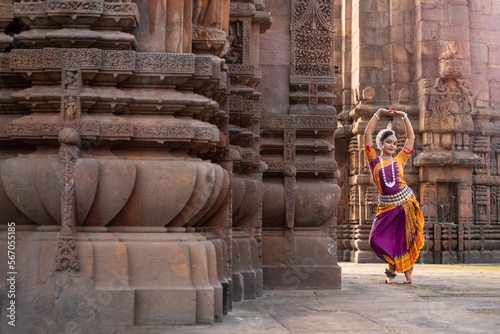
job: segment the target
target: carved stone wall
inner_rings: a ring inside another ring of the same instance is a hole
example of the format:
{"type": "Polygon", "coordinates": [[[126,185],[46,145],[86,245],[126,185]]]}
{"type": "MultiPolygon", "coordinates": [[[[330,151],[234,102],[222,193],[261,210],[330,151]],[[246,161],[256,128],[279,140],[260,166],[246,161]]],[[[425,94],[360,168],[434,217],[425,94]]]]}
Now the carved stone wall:
{"type": "Polygon", "coordinates": [[[284,6],[280,3],[268,3],[268,8],[273,14],[273,18],[283,23],[267,32],[261,44],[261,67],[264,73],[259,89],[262,93],[261,150],[262,158],[269,168],[264,173],[263,218],[263,266],[265,287],[290,289],[297,288],[340,288],[340,269],[337,264],[335,253],[336,223],[336,209],[340,196],[340,190],[337,184],[338,168],[334,158],[335,146],[333,134],[337,126],[336,110],[333,106],[335,81],[334,36],[335,31],[334,2],[329,0],[314,1],[304,0],[291,0],[284,6]]]}
{"type": "MultiPolygon", "coordinates": [[[[426,243],[419,261],[430,263],[455,263],[500,262],[500,241],[497,237],[497,178],[498,170],[496,137],[499,132],[497,118],[499,114],[497,94],[498,79],[498,39],[493,37],[499,30],[494,21],[498,18],[500,8],[495,1],[477,2],[460,1],[445,3],[438,1],[420,2],[408,1],[392,1],[342,2],[342,33],[336,35],[343,39],[342,81],[345,94],[342,100],[343,112],[338,116],[342,123],[336,132],[337,142],[349,143],[348,151],[336,157],[340,165],[345,167],[341,178],[342,190],[342,202],[347,207],[343,216],[339,216],[339,259],[357,262],[379,261],[366,244],[375,208],[374,190],[363,152],[362,141],[363,132],[370,117],[380,106],[407,111],[416,132],[415,152],[405,168],[405,179],[418,195],[426,220],[425,227],[426,243]]],[[[393,126],[398,133],[404,134],[402,123],[396,119],[393,126]]],[[[378,124],[376,132],[387,125],[389,119],[383,118],[378,124]]],[[[401,148],[405,140],[400,139],[398,144],[401,148]]]]}

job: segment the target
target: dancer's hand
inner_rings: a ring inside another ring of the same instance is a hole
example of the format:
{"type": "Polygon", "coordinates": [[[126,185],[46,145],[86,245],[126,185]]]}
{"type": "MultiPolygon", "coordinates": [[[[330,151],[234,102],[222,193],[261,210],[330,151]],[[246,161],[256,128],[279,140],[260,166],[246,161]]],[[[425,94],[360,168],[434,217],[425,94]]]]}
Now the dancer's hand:
{"type": "Polygon", "coordinates": [[[388,110],[387,113],[388,115],[393,117],[397,116],[401,116],[402,117],[406,116],[406,113],[402,111],[390,110],[388,110]]]}
{"type": "Polygon", "coordinates": [[[379,108],[377,112],[379,114],[383,114],[387,115],[392,116],[392,113],[391,115],[390,110],[382,108],[379,108]]]}

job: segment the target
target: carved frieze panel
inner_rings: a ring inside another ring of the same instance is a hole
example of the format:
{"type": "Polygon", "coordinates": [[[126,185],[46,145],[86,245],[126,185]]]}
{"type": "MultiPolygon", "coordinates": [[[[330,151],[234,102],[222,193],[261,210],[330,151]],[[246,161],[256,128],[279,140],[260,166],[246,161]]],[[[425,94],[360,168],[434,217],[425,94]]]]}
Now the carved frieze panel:
{"type": "Polygon", "coordinates": [[[295,127],[295,128],[306,129],[324,130],[326,129],[334,131],[337,125],[337,117],[333,116],[307,116],[294,115],[290,116],[264,116],[261,121],[261,128],[266,129],[279,129],[295,127]]]}
{"type": "Polygon", "coordinates": [[[43,68],[44,65],[43,52],[40,56],[40,50],[15,49],[10,52],[11,60],[11,68],[15,70],[22,70],[39,69],[43,68]]]}
{"type": "Polygon", "coordinates": [[[195,58],[194,54],[185,54],[163,53],[136,53],[136,72],[147,73],[182,73],[191,74],[195,73],[195,58]]]}
{"type": "Polygon", "coordinates": [[[214,138],[213,128],[209,127],[198,127],[186,125],[145,124],[134,124],[134,138],[153,139],[186,139],[209,140],[218,140],[218,138],[214,138]]]}
{"type": "Polygon", "coordinates": [[[211,58],[207,56],[196,56],[195,61],[195,75],[204,76],[208,76],[212,75],[212,68],[213,70],[212,62],[212,58],[211,58]]]}
{"type": "MultiPolygon", "coordinates": [[[[36,136],[52,136],[57,137],[59,133],[65,126],[61,123],[49,123],[40,122],[36,123],[12,123],[8,125],[8,135],[13,137],[36,136]]],[[[79,131],[82,136],[99,136],[99,123],[96,121],[80,121],[75,127],[79,131]]]]}
{"type": "Polygon", "coordinates": [[[103,14],[106,15],[111,15],[115,16],[120,15],[120,16],[125,15],[127,16],[132,15],[138,15],[137,5],[135,3],[131,2],[105,2],[104,7],[103,14]]]}
{"type": "Polygon", "coordinates": [[[45,13],[46,2],[38,2],[34,1],[28,2],[24,1],[22,2],[18,2],[14,3],[14,14],[17,16],[39,15],[44,15],[45,13]]]}
{"type": "Polygon", "coordinates": [[[1,73],[5,73],[12,72],[11,65],[11,59],[10,54],[6,53],[0,53],[0,71],[1,73]]]}
{"type": "Polygon", "coordinates": [[[232,75],[253,75],[255,69],[254,65],[250,64],[229,64],[229,74],[232,75]]]}
{"type": "Polygon", "coordinates": [[[134,128],[132,124],[126,123],[117,123],[119,124],[111,123],[107,123],[99,122],[99,136],[104,137],[132,137],[134,133],[134,128]]]}
{"type": "Polygon", "coordinates": [[[46,0],[46,10],[47,14],[74,14],[78,13],[91,14],[102,14],[104,9],[104,0],[62,0],[46,0]]]}
{"type": "Polygon", "coordinates": [[[334,34],[335,30],[334,23],[334,2],[331,0],[292,0],[291,35],[292,61],[291,76],[321,76],[334,77],[334,34]]]}
{"type": "MultiPolygon", "coordinates": [[[[298,172],[319,172],[324,171],[331,172],[336,170],[338,166],[336,162],[332,160],[332,161],[315,162],[305,161],[295,161],[294,166],[298,172]]],[[[271,172],[284,171],[285,163],[284,159],[278,158],[267,157],[262,159],[268,166],[267,171],[271,172]]]]}
{"type": "Polygon", "coordinates": [[[102,50],[102,69],[111,71],[115,70],[132,71],[135,69],[135,52],[127,50],[127,51],[106,50],[102,50]]]}
{"type": "Polygon", "coordinates": [[[243,109],[243,96],[233,94],[228,97],[229,101],[229,110],[232,111],[237,112],[241,112],[243,109]]]}
{"type": "Polygon", "coordinates": [[[13,7],[12,3],[0,3],[0,18],[1,20],[12,19],[14,18],[14,14],[13,7]]]}

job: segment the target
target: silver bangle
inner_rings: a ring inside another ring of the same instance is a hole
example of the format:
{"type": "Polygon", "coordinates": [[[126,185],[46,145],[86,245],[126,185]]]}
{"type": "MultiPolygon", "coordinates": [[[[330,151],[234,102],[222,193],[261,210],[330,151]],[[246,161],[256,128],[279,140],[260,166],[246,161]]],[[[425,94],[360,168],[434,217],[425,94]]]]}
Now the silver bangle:
{"type": "Polygon", "coordinates": [[[374,116],[379,120],[380,119],[378,115],[375,113],[374,116]]]}
{"type": "Polygon", "coordinates": [[[407,118],[407,114],[405,113],[403,117],[400,118],[403,120],[406,118],[407,118]]]}

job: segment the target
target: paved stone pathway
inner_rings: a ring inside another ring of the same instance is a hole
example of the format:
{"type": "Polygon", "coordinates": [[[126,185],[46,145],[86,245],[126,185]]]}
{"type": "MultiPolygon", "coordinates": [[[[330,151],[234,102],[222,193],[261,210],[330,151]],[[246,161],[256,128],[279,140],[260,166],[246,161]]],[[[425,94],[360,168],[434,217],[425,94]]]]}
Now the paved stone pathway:
{"type": "MultiPolygon", "coordinates": [[[[258,333],[313,333],[317,334],[330,333],[500,333],[500,266],[484,265],[416,265],[412,285],[393,285],[383,284],[385,264],[363,264],[341,263],[342,271],[342,291],[318,290],[295,291],[273,290],[265,290],[263,296],[255,300],[247,300],[233,304],[233,311],[220,323],[212,325],[189,326],[161,328],[150,327],[132,330],[124,333],[145,333],[149,334],[170,333],[211,333],[215,334],[258,333]]],[[[398,275],[396,281],[404,282],[404,275],[398,275]]]]}

